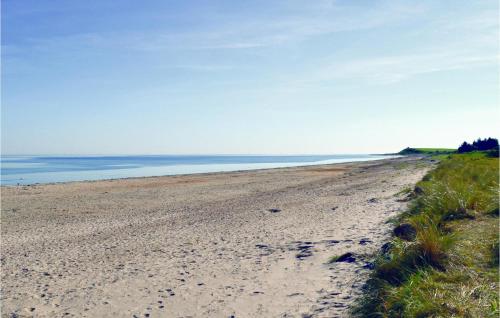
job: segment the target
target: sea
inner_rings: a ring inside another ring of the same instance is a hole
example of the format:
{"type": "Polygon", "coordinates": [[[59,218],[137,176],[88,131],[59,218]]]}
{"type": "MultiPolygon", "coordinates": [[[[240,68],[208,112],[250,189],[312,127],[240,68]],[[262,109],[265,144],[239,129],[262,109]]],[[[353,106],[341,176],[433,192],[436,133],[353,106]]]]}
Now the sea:
{"type": "Polygon", "coordinates": [[[326,164],[378,160],[395,156],[357,154],[349,155],[143,155],[121,156],[16,156],[6,155],[0,157],[1,173],[1,185],[23,185],[96,180],[173,175],[236,171],[326,164]]]}

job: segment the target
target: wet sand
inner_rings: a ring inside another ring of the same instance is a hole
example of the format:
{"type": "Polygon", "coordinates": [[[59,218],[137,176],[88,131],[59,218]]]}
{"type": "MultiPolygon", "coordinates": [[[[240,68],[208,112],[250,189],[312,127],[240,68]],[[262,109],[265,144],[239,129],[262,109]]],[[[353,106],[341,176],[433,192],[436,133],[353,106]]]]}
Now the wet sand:
{"type": "Polygon", "coordinates": [[[2,317],[285,317],[345,317],[352,302],[361,292],[361,288],[370,270],[366,267],[369,257],[390,237],[390,225],[385,222],[403,210],[405,205],[396,194],[406,187],[411,187],[429,170],[430,164],[419,158],[399,158],[368,162],[237,172],[9,187],[2,187],[1,210],[2,317]],[[347,252],[353,252],[357,261],[328,264],[329,257],[347,252]]]}

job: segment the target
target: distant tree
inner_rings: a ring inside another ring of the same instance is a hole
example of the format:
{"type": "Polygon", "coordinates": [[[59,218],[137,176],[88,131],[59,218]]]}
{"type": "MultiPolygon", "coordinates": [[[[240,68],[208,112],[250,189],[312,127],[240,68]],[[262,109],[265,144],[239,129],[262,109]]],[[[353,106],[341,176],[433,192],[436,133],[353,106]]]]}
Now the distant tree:
{"type": "Polygon", "coordinates": [[[399,154],[404,155],[418,154],[421,153],[419,150],[412,148],[408,147],[399,152],[399,154]]]}
{"type": "Polygon", "coordinates": [[[497,139],[491,138],[489,138],[484,140],[484,145],[487,151],[488,150],[495,149],[499,149],[499,143],[497,139]]]}
{"type": "Polygon", "coordinates": [[[481,140],[481,138],[476,139],[478,140],[473,141],[472,146],[474,149],[475,150],[486,150],[481,148],[483,148],[483,140],[481,140]]]}
{"type": "Polygon", "coordinates": [[[494,138],[488,138],[484,140],[480,138],[476,140],[471,144],[467,143],[468,142],[463,142],[461,146],[458,148],[458,152],[461,153],[469,152],[474,151],[481,151],[498,150],[499,146],[498,140],[494,138]]]}
{"type": "Polygon", "coordinates": [[[458,149],[458,153],[462,153],[474,151],[474,146],[464,141],[460,147],[458,149]]]}

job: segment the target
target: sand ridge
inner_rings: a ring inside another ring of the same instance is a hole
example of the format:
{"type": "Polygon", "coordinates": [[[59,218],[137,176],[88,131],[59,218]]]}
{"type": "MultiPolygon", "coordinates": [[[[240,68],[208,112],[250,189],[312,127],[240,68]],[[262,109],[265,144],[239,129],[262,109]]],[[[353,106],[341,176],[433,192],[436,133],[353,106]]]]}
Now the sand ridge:
{"type": "Polygon", "coordinates": [[[385,222],[404,208],[406,203],[397,201],[396,193],[418,181],[431,166],[423,160],[418,158],[400,158],[370,162],[193,175],[83,182],[28,186],[2,187],[1,246],[2,281],[2,317],[232,317],[345,317],[350,304],[359,294],[369,271],[362,256],[373,253],[388,239],[390,226],[385,222]],[[352,251],[357,257],[357,262],[327,264],[329,257],[352,251]]]}

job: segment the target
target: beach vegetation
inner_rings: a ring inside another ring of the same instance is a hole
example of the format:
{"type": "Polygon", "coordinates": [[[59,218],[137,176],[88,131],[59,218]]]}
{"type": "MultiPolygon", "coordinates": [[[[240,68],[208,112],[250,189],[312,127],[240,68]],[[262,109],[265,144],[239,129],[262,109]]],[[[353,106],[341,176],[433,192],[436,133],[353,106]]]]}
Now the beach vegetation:
{"type": "Polygon", "coordinates": [[[407,211],[398,218],[398,225],[406,224],[417,232],[413,239],[405,239],[395,236],[376,257],[374,270],[366,286],[365,294],[352,309],[353,316],[358,317],[499,317],[499,298],[498,294],[499,282],[499,235],[498,202],[499,162],[498,157],[492,157],[485,151],[475,151],[467,153],[451,154],[441,159],[437,167],[418,183],[413,191],[413,198],[407,211]]]}
{"type": "Polygon", "coordinates": [[[413,191],[411,187],[405,187],[405,188],[395,194],[395,196],[407,195],[411,193],[413,192],[411,191],[413,191]]]}
{"type": "Polygon", "coordinates": [[[329,263],[329,264],[337,262],[341,255],[335,255],[331,257],[330,257],[327,263],[329,263]]]}
{"type": "Polygon", "coordinates": [[[339,262],[346,262],[350,263],[355,261],[355,258],[353,254],[349,252],[348,252],[341,255],[332,256],[329,260],[328,262],[329,264],[339,262]]]}

